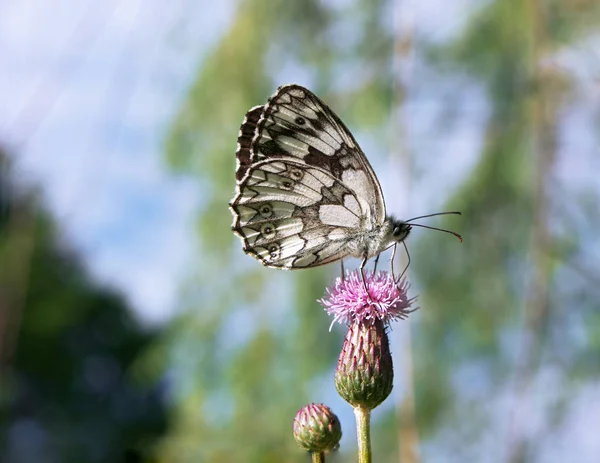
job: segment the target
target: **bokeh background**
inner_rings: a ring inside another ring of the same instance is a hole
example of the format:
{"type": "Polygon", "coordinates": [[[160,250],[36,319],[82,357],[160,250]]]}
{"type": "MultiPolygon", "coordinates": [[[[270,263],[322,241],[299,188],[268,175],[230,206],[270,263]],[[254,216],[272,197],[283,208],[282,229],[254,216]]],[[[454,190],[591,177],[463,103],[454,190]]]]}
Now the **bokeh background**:
{"type": "Polygon", "coordinates": [[[91,1],[2,0],[0,16],[0,462],[300,462],[309,460],[294,444],[290,428],[295,411],[307,402],[326,402],[340,416],[345,435],[333,461],[356,461],[352,409],[336,396],[331,378],[345,329],[331,323],[316,301],[339,272],[339,265],[291,273],[266,268],[244,254],[230,229],[237,131],[248,107],[264,103],[281,83],[300,83],[324,98],[352,130],[380,177],[389,211],[404,218],[445,210],[462,210],[463,216],[431,219],[428,223],[461,232],[464,244],[445,234],[416,229],[409,239],[411,295],[418,295],[420,310],[391,331],[395,370],[395,392],[373,415],[374,459],[380,462],[600,462],[600,3],[596,0],[440,0],[373,1],[359,0],[91,1]]]}

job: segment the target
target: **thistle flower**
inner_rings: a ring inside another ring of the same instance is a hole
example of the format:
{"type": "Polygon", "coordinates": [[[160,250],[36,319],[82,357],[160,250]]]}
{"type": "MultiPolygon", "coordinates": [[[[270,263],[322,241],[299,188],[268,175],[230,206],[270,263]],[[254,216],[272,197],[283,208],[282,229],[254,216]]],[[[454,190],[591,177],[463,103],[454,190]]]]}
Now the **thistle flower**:
{"type": "Polygon", "coordinates": [[[338,277],[333,287],[327,289],[327,296],[319,301],[329,315],[334,315],[334,322],[350,324],[357,321],[362,322],[373,322],[380,319],[385,325],[394,320],[407,318],[408,314],[415,310],[410,308],[416,298],[407,298],[408,283],[404,279],[398,285],[390,273],[386,272],[365,272],[365,282],[363,282],[359,271],[347,272],[344,278],[338,277]],[[368,290],[368,295],[365,291],[365,283],[368,290]]]}
{"type": "Polygon", "coordinates": [[[407,293],[408,285],[405,279],[399,285],[388,272],[371,273],[366,271],[364,284],[359,272],[347,273],[344,279],[338,278],[333,287],[327,289],[327,297],[319,300],[330,315],[334,315],[334,321],[345,322],[349,326],[339,358],[335,374],[335,384],[339,395],[356,409],[371,410],[383,402],[391,392],[393,384],[393,365],[386,328],[392,320],[405,319],[414,309],[410,309],[415,298],[408,298],[407,293]]]}
{"type": "Polygon", "coordinates": [[[340,421],[330,408],[323,404],[316,404],[312,403],[301,408],[297,413],[294,419],[293,426],[293,434],[296,441],[301,447],[308,451],[315,452],[323,452],[335,450],[338,446],[342,433],[340,421]]]}

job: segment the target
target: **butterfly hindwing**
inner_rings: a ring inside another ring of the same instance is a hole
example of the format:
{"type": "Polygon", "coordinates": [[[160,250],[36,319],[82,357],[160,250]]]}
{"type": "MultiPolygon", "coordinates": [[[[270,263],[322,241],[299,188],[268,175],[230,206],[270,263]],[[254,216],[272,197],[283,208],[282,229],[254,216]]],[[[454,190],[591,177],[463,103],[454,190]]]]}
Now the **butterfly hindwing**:
{"type": "Polygon", "coordinates": [[[324,169],[307,165],[292,159],[269,159],[253,165],[238,186],[238,193],[230,205],[234,215],[233,231],[242,239],[244,251],[254,256],[267,266],[291,269],[316,266],[346,257],[350,253],[347,244],[352,238],[361,234],[368,216],[368,205],[355,195],[353,191],[324,169]]]}

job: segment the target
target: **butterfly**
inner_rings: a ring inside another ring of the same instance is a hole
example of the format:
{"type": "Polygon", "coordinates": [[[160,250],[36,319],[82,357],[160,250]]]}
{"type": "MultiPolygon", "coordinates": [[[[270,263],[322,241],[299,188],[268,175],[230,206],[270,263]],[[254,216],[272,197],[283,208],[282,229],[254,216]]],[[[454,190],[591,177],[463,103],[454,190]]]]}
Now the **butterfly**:
{"type": "Polygon", "coordinates": [[[457,212],[432,214],[403,221],[387,215],[382,190],[374,171],[352,134],[336,114],[320,99],[306,88],[293,84],[280,87],[265,105],[253,107],[248,111],[239,131],[236,155],[236,193],[229,205],[233,215],[232,231],[241,238],[244,251],[266,266],[284,269],[310,268],[351,257],[361,259],[360,270],[364,280],[363,268],[370,258],[377,257],[385,250],[400,243],[404,243],[414,225],[447,232],[462,239],[457,233],[410,222],[420,218],[443,214],[461,214],[457,212]]]}

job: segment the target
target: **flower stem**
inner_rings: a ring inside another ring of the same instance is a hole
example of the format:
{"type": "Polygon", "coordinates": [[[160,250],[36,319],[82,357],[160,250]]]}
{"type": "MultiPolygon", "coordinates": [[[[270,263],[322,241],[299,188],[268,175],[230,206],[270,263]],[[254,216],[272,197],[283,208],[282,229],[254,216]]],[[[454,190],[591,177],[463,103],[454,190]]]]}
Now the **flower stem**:
{"type": "Polygon", "coordinates": [[[371,450],[370,427],[370,410],[360,406],[354,408],[356,420],[357,428],[358,452],[358,459],[359,463],[371,463],[372,459],[371,450]]]}
{"type": "Polygon", "coordinates": [[[311,452],[311,459],[312,463],[325,463],[325,456],[324,452],[311,452]]]}

